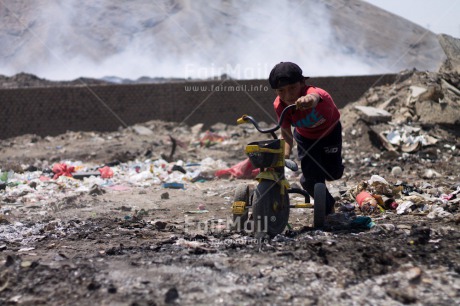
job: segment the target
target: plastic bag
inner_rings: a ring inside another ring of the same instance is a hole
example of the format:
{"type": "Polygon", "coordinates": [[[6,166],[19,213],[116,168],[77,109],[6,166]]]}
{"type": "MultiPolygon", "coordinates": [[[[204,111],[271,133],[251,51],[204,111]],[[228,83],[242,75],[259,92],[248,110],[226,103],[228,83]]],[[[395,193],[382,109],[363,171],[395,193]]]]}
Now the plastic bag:
{"type": "Polygon", "coordinates": [[[245,159],[245,160],[238,163],[230,168],[216,171],[215,174],[218,178],[222,177],[229,176],[241,179],[245,179],[254,178],[257,176],[260,171],[258,168],[254,168],[249,159],[249,158],[245,159]]]}
{"type": "Polygon", "coordinates": [[[59,164],[59,163],[55,164],[54,163],[52,170],[55,174],[53,177],[53,179],[57,179],[58,177],[63,176],[72,177],[72,172],[75,172],[75,167],[73,166],[68,166],[67,164],[63,163],[59,164]]]}
{"type": "Polygon", "coordinates": [[[101,177],[104,178],[112,178],[114,174],[112,169],[110,167],[106,166],[102,168],[100,168],[97,170],[101,173],[101,177]]]}

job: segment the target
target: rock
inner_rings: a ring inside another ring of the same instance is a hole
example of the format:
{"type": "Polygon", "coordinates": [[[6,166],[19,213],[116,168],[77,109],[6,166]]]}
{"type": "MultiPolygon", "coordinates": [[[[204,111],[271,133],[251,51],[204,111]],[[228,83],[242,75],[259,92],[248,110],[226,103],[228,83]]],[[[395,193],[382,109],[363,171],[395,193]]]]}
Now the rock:
{"type": "Polygon", "coordinates": [[[418,300],[417,299],[415,295],[414,290],[409,287],[403,289],[401,288],[387,289],[386,292],[390,297],[397,301],[402,303],[403,304],[410,304],[414,303],[418,300]]]}
{"type": "Polygon", "coordinates": [[[420,280],[422,274],[422,270],[418,267],[414,267],[407,270],[405,274],[408,280],[413,283],[413,282],[417,282],[415,281],[420,280]]]}
{"type": "Polygon", "coordinates": [[[174,287],[172,287],[166,292],[165,297],[165,303],[168,304],[173,303],[175,300],[179,298],[179,294],[177,289],[174,287]]]}
{"type": "Polygon", "coordinates": [[[439,102],[442,98],[443,100],[444,95],[439,85],[432,85],[428,87],[427,91],[419,95],[418,100],[419,101],[421,102],[426,101],[432,101],[439,102]]]}
{"type": "Polygon", "coordinates": [[[425,178],[430,179],[434,177],[442,177],[442,175],[434,170],[432,169],[426,169],[423,174],[422,177],[425,178]]]}
{"type": "Polygon", "coordinates": [[[380,224],[377,226],[383,229],[387,232],[392,232],[396,230],[396,226],[393,224],[388,223],[386,224],[380,224]]]}
{"type": "Polygon", "coordinates": [[[144,136],[149,136],[154,135],[153,131],[150,129],[146,127],[138,125],[135,125],[131,127],[133,128],[131,129],[135,130],[133,131],[139,135],[144,136]]]}
{"type": "Polygon", "coordinates": [[[201,132],[202,129],[204,125],[203,123],[199,123],[197,124],[192,127],[191,128],[191,133],[194,138],[197,138],[201,132]]]}
{"type": "Polygon", "coordinates": [[[32,262],[30,261],[22,261],[20,265],[22,268],[28,268],[32,266],[32,262]]]}
{"type": "Polygon", "coordinates": [[[369,103],[373,104],[378,101],[379,101],[379,97],[377,93],[375,93],[370,96],[366,98],[369,103]]]}
{"type": "Polygon", "coordinates": [[[440,70],[443,71],[453,72],[460,73],[460,39],[444,34],[440,34],[438,37],[439,42],[447,58],[444,64],[440,70]]]}
{"type": "Polygon", "coordinates": [[[163,192],[165,193],[162,193],[160,197],[162,198],[160,199],[169,199],[169,193],[167,192],[163,192]]]}
{"type": "Polygon", "coordinates": [[[447,80],[441,79],[441,81],[442,87],[446,89],[459,96],[460,96],[460,90],[446,81],[447,80]]]}
{"type": "Polygon", "coordinates": [[[390,106],[394,104],[398,103],[399,100],[398,97],[392,97],[390,98],[384,102],[378,105],[377,108],[380,109],[385,110],[390,106]]]}
{"type": "Polygon", "coordinates": [[[156,229],[161,230],[165,229],[167,225],[167,222],[158,220],[156,221],[154,221],[153,224],[154,225],[156,229]]]}
{"type": "Polygon", "coordinates": [[[355,106],[355,110],[356,109],[361,112],[361,118],[365,121],[371,124],[375,124],[381,122],[388,122],[391,120],[392,116],[390,113],[385,110],[373,107],[365,106],[355,106]]]}
{"type": "Polygon", "coordinates": [[[37,187],[37,182],[32,181],[32,182],[29,183],[29,186],[34,189],[37,187]]]}
{"type": "Polygon", "coordinates": [[[92,186],[89,192],[90,195],[101,195],[105,193],[106,191],[100,187],[101,186],[95,184],[95,185],[92,186]]]}
{"type": "Polygon", "coordinates": [[[426,92],[428,90],[424,87],[414,86],[410,86],[411,96],[411,97],[416,98],[420,95],[426,92]]]}
{"type": "Polygon", "coordinates": [[[416,101],[415,106],[416,114],[419,116],[419,120],[425,123],[434,124],[460,124],[460,105],[456,104],[446,104],[441,105],[439,102],[431,101],[416,101]]]}
{"type": "Polygon", "coordinates": [[[113,294],[117,293],[117,289],[114,285],[110,285],[107,290],[109,292],[107,293],[113,294]]]}
{"type": "Polygon", "coordinates": [[[430,238],[431,233],[431,229],[427,226],[423,226],[413,225],[411,229],[410,234],[411,241],[415,244],[427,244],[430,238]]]}
{"type": "Polygon", "coordinates": [[[397,166],[395,167],[393,167],[391,171],[391,173],[394,177],[398,177],[401,176],[402,172],[403,172],[401,167],[397,166]]]}
{"type": "Polygon", "coordinates": [[[90,282],[92,283],[88,284],[87,288],[89,291],[93,291],[98,289],[102,286],[99,283],[95,282],[90,282]]]}

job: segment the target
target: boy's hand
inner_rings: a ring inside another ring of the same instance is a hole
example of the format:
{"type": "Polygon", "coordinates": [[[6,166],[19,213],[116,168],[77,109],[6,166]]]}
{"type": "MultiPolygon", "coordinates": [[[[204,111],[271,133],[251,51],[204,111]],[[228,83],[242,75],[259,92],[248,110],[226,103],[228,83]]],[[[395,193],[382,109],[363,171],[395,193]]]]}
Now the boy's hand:
{"type": "Polygon", "coordinates": [[[296,105],[296,109],[299,109],[304,110],[316,107],[320,99],[319,95],[315,94],[308,94],[308,95],[300,97],[295,103],[296,105]]]}

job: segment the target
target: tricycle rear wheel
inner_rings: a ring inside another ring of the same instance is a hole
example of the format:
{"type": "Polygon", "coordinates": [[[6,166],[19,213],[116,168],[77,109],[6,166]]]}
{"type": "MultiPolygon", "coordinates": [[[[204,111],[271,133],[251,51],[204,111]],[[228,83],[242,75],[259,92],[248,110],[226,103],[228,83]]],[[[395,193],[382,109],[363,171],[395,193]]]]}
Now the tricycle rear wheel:
{"type": "Polygon", "coordinates": [[[234,202],[240,201],[245,202],[246,208],[243,214],[233,214],[233,224],[232,229],[238,231],[238,232],[243,231],[247,228],[247,224],[249,212],[249,208],[247,207],[251,204],[249,203],[250,195],[249,186],[246,184],[238,184],[235,190],[234,198],[234,202]]]}
{"type": "Polygon", "coordinates": [[[321,183],[317,183],[314,187],[314,228],[321,228],[324,226],[326,214],[326,188],[325,184],[321,183]]]}

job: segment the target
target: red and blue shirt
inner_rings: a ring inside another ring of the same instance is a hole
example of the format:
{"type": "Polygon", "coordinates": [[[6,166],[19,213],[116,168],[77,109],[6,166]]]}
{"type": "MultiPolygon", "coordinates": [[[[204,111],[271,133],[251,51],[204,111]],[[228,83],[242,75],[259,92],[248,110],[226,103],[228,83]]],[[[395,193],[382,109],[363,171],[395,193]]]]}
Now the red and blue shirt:
{"type": "MultiPolygon", "coordinates": [[[[311,86],[306,86],[304,95],[315,93],[319,95],[321,99],[317,106],[311,109],[305,110],[292,110],[285,114],[284,121],[281,126],[285,129],[289,129],[292,125],[300,135],[309,139],[319,139],[329,134],[340,120],[340,113],[331,96],[323,89],[311,86]]],[[[282,112],[287,105],[278,96],[274,102],[274,107],[278,117],[278,120],[282,112]]]]}

